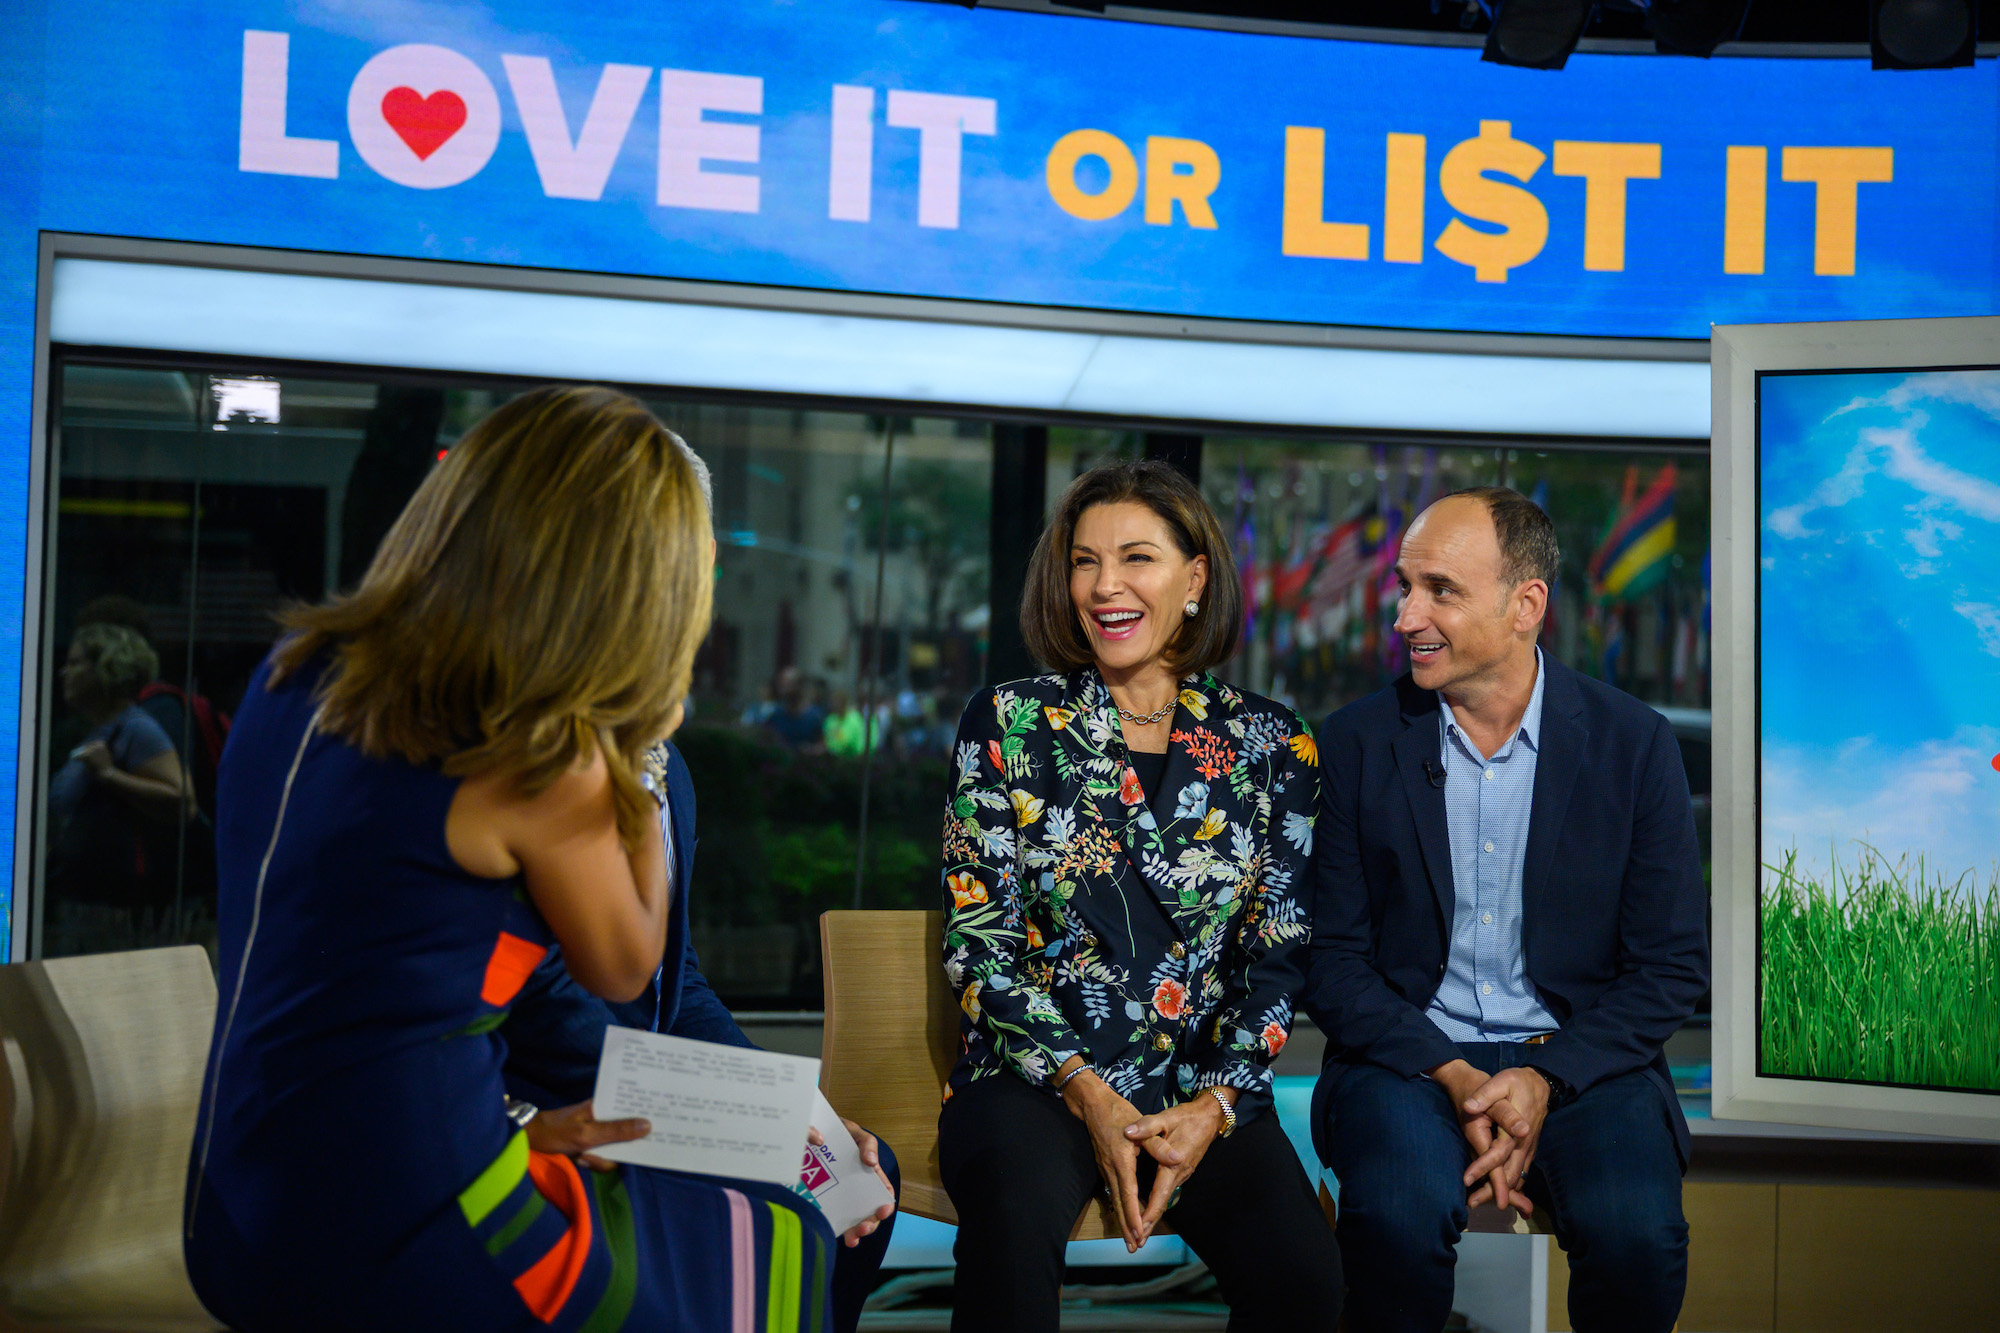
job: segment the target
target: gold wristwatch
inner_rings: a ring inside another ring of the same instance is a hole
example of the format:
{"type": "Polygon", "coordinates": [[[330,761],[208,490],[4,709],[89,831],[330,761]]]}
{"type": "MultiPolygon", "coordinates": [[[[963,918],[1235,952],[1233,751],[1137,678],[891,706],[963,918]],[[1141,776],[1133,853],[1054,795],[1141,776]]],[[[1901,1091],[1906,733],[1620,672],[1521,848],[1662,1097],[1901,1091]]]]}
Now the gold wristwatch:
{"type": "Polygon", "coordinates": [[[1217,1087],[1207,1089],[1221,1107],[1224,1118],[1224,1125],[1218,1132],[1218,1138],[1227,1138],[1236,1130],[1238,1122],[1233,1106],[1217,1087]]]}

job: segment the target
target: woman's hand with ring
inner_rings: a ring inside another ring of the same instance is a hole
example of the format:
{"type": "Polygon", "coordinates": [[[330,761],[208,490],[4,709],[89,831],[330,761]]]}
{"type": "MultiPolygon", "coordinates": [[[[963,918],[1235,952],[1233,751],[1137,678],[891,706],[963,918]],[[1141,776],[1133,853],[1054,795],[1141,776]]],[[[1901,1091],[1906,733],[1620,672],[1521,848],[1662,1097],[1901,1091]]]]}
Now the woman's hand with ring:
{"type": "Polygon", "coordinates": [[[1126,1137],[1154,1158],[1157,1168],[1151,1193],[1140,1221],[1139,1239],[1142,1244],[1150,1235],[1173,1200],[1180,1186],[1190,1177],[1223,1126],[1224,1118],[1217,1099],[1205,1092],[1193,1100],[1174,1106],[1159,1114],[1141,1117],[1124,1129],[1126,1137]]]}

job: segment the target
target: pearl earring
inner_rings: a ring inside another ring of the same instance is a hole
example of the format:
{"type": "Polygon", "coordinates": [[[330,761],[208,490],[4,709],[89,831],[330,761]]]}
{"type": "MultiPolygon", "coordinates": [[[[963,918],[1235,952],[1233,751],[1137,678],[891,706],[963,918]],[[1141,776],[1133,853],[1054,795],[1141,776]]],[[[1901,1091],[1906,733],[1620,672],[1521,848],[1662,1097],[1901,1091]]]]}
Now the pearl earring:
{"type": "Polygon", "coordinates": [[[1192,618],[1198,613],[1199,605],[1197,601],[1191,600],[1185,604],[1184,610],[1186,616],[1192,618]]]}

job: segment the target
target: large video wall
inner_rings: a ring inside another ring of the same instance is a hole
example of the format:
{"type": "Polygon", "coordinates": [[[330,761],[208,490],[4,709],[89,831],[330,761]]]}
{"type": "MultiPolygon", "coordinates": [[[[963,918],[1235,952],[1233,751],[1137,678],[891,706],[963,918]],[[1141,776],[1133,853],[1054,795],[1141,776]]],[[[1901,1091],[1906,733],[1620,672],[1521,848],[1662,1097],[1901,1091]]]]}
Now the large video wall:
{"type": "Polygon", "coordinates": [[[2000,368],[1945,369],[1762,374],[1758,393],[1759,519],[1759,1071],[1762,1075],[2000,1093],[2000,368]]]}

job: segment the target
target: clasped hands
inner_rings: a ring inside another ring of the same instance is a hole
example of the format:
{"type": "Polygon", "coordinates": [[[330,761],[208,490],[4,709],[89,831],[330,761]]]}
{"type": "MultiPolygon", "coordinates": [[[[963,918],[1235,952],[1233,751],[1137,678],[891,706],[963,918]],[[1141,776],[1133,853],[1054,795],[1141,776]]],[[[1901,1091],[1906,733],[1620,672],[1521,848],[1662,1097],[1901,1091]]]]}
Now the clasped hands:
{"type": "Polygon", "coordinates": [[[1491,1202],[1501,1208],[1513,1206],[1528,1216],[1533,1214],[1533,1204],[1519,1188],[1533,1161],[1549,1108],[1550,1084],[1537,1070],[1521,1067],[1509,1068],[1489,1076],[1461,1058],[1430,1070],[1428,1075],[1446,1091],[1458,1116],[1460,1128],[1476,1154],[1462,1177],[1470,1192],[1467,1205],[1475,1207],[1491,1202]]]}
{"type": "MultiPolygon", "coordinates": [[[[541,1111],[525,1128],[532,1151],[564,1155],[595,1171],[615,1171],[618,1164],[596,1156],[592,1150],[611,1144],[645,1138],[650,1132],[650,1122],[637,1118],[603,1121],[595,1119],[590,1100],[565,1107],[541,1111]]],[[[894,1191],[880,1165],[877,1138],[843,1116],[841,1121],[854,1138],[863,1162],[873,1170],[886,1188],[894,1191]]],[[[874,1215],[850,1228],[841,1238],[851,1249],[895,1214],[894,1204],[884,1204],[874,1215]]],[[[817,1145],[825,1141],[818,1128],[808,1128],[808,1142],[817,1145]]]]}
{"type": "Polygon", "coordinates": [[[1192,1174],[1225,1123],[1219,1101],[1207,1092],[1156,1115],[1141,1115],[1133,1105],[1087,1069],[1061,1088],[1066,1106],[1088,1129],[1096,1162],[1129,1254],[1136,1251],[1149,1239],[1180,1187],[1192,1174]],[[1140,1154],[1150,1157],[1156,1169],[1147,1200],[1141,1205],[1138,1182],[1140,1154]]]}

